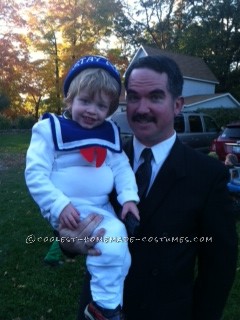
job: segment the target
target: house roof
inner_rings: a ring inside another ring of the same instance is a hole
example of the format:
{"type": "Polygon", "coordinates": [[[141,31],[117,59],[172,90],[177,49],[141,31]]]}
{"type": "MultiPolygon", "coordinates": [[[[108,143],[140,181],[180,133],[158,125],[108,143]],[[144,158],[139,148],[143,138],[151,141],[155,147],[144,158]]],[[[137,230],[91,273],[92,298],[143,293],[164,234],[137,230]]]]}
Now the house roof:
{"type": "Polygon", "coordinates": [[[130,64],[136,59],[143,55],[159,55],[159,54],[167,56],[172,59],[177,63],[180,68],[184,78],[188,78],[205,81],[209,82],[218,83],[217,79],[205,62],[204,62],[202,58],[171,52],[147,46],[141,46],[136,53],[130,64]]]}
{"type": "Polygon", "coordinates": [[[196,95],[192,96],[184,97],[184,101],[186,106],[196,104],[207,100],[211,100],[216,98],[220,96],[222,96],[222,94],[207,94],[205,95],[196,95]]]}
{"type": "Polygon", "coordinates": [[[199,95],[189,96],[184,98],[184,102],[185,107],[187,107],[199,104],[199,103],[214,100],[227,96],[230,100],[231,99],[239,108],[240,104],[230,93],[219,93],[217,94],[213,94],[199,95]]]}

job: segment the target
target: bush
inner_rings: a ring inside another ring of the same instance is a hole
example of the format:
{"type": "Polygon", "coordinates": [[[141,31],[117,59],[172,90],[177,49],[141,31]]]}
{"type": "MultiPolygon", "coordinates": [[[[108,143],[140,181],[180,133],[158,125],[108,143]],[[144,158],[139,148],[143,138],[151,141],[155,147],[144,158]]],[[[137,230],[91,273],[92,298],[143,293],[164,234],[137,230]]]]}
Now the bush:
{"type": "Polygon", "coordinates": [[[229,109],[221,108],[214,108],[212,109],[201,109],[197,111],[199,111],[208,114],[214,118],[219,127],[223,127],[227,125],[226,124],[236,121],[240,121],[240,108],[229,109]]]}
{"type": "Polygon", "coordinates": [[[33,125],[34,125],[36,121],[34,117],[32,116],[20,116],[15,119],[15,128],[18,129],[31,129],[33,125]]]}
{"type": "Polygon", "coordinates": [[[11,120],[7,117],[3,115],[0,115],[0,130],[4,130],[11,129],[12,125],[12,124],[11,120]]]}

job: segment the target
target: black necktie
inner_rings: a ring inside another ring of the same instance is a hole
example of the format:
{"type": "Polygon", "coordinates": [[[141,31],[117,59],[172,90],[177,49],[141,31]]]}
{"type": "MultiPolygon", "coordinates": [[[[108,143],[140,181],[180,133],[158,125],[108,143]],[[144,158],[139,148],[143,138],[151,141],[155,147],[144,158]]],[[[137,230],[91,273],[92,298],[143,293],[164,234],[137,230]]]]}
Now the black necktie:
{"type": "Polygon", "coordinates": [[[144,160],[144,161],[138,168],[136,172],[136,179],[138,187],[138,192],[140,199],[145,197],[149,186],[152,172],[152,168],[151,164],[152,156],[153,156],[151,148],[146,148],[142,151],[141,156],[144,160]]]}

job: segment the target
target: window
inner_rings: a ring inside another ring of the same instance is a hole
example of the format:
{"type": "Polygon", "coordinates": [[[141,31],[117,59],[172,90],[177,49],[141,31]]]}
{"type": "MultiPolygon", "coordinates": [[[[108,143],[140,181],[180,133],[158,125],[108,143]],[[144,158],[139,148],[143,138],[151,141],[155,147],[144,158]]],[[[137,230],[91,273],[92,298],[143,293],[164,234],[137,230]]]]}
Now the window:
{"type": "Polygon", "coordinates": [[[200,116],[198,116],[192,115],[194,116],[189,116],[189,122],[190,132],[203,132],[202,124],[200,116]]]}
{"type": "Polygon", "coordinates": [[[208,117],[209,116],[204,116],[204,120],[206,129],[206,132],[218,132],[219,130],[218,126],[217,125],[212,118],[208,117]]]}
{"type": "Polygon", "coordinates": [[[226,128],[225,128],[222,134],[222,137],[226,138],[235,139],[239,139],[240,141],[240,127],[228,127],[226,128]]]}
{"type": "Polygon", "coordinates": [[[183,116],[177,116],[176,118],[175,116],[174,123],[174,128],[177,133],[183,133],[185,131],[185,127],[184,120],[183,116]]]}

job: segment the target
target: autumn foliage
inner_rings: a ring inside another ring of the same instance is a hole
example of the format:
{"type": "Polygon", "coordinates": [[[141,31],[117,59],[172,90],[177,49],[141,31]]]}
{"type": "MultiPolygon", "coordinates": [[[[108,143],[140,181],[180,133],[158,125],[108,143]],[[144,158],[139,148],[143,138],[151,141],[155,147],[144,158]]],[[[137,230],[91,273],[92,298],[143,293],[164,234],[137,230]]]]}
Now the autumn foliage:
{"type": "Polygon", "coordinates": [[[219,1],[215,0],[181,1],[177,0],[152,1],[138,0],[131,1],[123,0],[36,0],[32,1],[18,0],[0,0],[0,113],[13,117],[20,115],[33,115],[37,120],[44,111],[60,113],[62,109],[62,83],[65,75],[70,66],[83,54],[99,54],[107,56],[117,65],[123,75],[137,48],[142,44],[154,45],[158,48],[200,57],[204,59],[219,80],[218,92],[230,92],[236,99],[240,100],[240,54],[239,50],[240,36],[240,0],[219,1]]]}

